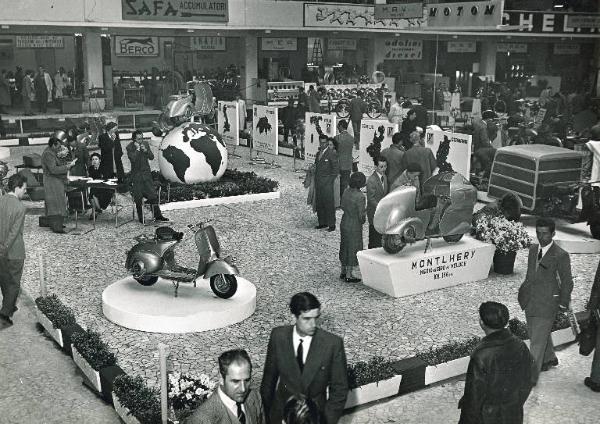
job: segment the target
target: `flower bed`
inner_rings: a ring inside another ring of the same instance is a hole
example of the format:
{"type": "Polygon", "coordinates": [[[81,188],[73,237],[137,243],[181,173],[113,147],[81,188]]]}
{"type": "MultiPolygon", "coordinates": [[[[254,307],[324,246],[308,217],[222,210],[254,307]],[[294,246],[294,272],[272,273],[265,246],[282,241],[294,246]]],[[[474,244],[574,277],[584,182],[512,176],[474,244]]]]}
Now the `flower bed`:
{"type": "Polygon", "coordinates": [[[358,362],[348,367],[348,380],[350,389],[346,403],[345,408],[350,408],[377,400],[392,396],[398,393],[402,376],[397,374],[391,363],[380,356],[372,357],[368,362],[358,362]]]}
{"type": "Polygon", "coordinates": [[[175,412],[176,420],[183,421],[210,396],[217,387],[217,383],[211,380],[207,375],[203,374],[197,376],[182,374],[178,372],[169,373],[168,384],[168,396],[170,404],[175,412]]]}

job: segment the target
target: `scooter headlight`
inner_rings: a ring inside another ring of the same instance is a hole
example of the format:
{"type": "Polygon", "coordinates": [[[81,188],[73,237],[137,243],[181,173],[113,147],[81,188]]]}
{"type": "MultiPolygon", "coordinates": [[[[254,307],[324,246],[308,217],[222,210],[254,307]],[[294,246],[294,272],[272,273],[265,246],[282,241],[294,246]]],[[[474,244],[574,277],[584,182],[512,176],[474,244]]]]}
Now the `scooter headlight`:
{"type": "Polygon", "coordinates": [[[145,266],[143,262],[141,261],[137,261],[132,264],[131,271],[134,277],[138,277],[142,276],[145,272],[145,266]]]}

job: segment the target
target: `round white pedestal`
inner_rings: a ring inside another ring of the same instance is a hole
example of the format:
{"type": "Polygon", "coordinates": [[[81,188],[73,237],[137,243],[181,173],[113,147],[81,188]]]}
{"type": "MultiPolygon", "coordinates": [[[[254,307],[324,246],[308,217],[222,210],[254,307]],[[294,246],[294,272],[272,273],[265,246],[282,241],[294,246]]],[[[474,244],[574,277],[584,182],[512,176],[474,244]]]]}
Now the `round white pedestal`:
{"type": "Polygon", "coordinates": [[[228,299],[217,298],[209,287],[209,280],[198,280],[196,289],[192,284],[179,284],[178,297],[174,297],[174,287],[170,281],[160,278],[155,285],[146,287],[139,284],[130,276],[112,284],[102,292],[102,306],[105,317],[111,321],[126,328],[150,332],[171,333],[179,333],[200,332],[224,327],[241,321],[251,316],[256,309],[256,287],[244,278],[237,277],[238,289],[234,296],[228,299]]]}

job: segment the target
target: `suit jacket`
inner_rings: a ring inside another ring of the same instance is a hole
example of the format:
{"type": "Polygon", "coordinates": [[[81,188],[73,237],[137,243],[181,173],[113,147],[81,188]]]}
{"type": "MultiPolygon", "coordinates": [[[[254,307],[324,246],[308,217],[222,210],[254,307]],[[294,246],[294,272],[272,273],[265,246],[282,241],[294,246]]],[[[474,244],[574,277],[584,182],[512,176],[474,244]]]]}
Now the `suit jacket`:
{"type": "Polygon", "coordinates": [[[525,280],[519,289],[518,298],[520,306],[528,316],[554,318],[559,309],[559,304],[567,307],[570,302],[573,285],[569,255],[554,242],[537,265],[537,259],[539,244],[534,244],[529,248],[528,265],[525,280]]]}
{"type": "Polygon", "coordinates": [[[352,154],[354,143],[354,138],[346,131],[344,131],[334,137],[338,144],[337,150],[339,157],[339,165],[340,171],[352,171],[352,163],[353,161],[352,154]]]}
{"type": "Polygon", "coordinates": [[[369,223],[372,223],[373,221],[375,211],[380,200],[388,193],[389,189],[389,185],[387,181],[387,178],[384,174],[385,187],[383,186],[380,178],[376,171],[367,179],[367,216],[369,223]]]}
{"type": "Polygon", "coordinates": [[[312,399],[324,415],[326,424],[336,424],[342,414],[348,392],[347,369],[346,357],[342,338],[319,328],[313,337],[302,373],[296,361],[293,345],[293,326],[281,326],[273,329],[269,341],[261,388],[261,392],[266,412],[271,424],[279,424],[282,420],[283,407],[290,396],[301,393],[312,399]]]}
{"type": "Polygon", "coordinates": [[[145,179],[151,181],[152,181],[152,176],[149,161],[154,159],[154,156],[147,141],[143,140],[143,144],[146,150],[137,150],[137,145],[132,140],[126,147],[127,155],[131,164],[130,177],[132,181],[140,181],[145,179]]]}
{"type": "Polygon", "coordinates": [[[389,182],[393,182],[401,175],[403,171],[401,163],[403,157],[405,152],[399,144],[394,144],[389,147],[385,149],[381,152],[381,156],[385,157],[387,162],[386,176],[387,176],[389,182]]]}
{"type": "MultiPolygon", "coordinates": [[[[241,424],[238,419],[225,405],[222,401],[216,389],[211,396],[198,407],[198,409],[183,422],[186,424],[241,424]]],[[[244,404],[246,420],[246,424],[265,424],[265,419],[262,402],[258,391],[251,389],[244,404]]]]}
{"type": "Polygon", "coordinates": [[[43,183],[45,194],[45,204],[46,216],[60,215],[65,216],[67,204],[65,193],[65,184],[67,180],[67,174],[69,169],[57,156],[56,152],[52,148],[48,147],[43,151],[41,160],[43,171],[43,183]]]}
{"type": "Polygon", "coordinates": [[[315,180],[331,179],[332,183],[339,173],[339,161],[337,153],[334,149],[328,148],[323,152],[320,149],[317,158],[315,162],[315,180]]]}
{"type": "Polygon", "coordinates": [[[101,157],[101,162],[100,166],[103,174],[108,178],[112,178],[116,175],[121,180],[124,176],[124,170],[122,162],[122,157],[123,153],[119,137],[117,134],[114,140],[106,133],[100,135],[99,140],[99,145],[101,157]]]}
{"type": "Polygon", "coordinates": [[[23,232],[26,208],[16,196],[7,194],[0,197],[0,257],[4,256],[8,259],[25,259],[25,248],[23,238],[23,232]]]}

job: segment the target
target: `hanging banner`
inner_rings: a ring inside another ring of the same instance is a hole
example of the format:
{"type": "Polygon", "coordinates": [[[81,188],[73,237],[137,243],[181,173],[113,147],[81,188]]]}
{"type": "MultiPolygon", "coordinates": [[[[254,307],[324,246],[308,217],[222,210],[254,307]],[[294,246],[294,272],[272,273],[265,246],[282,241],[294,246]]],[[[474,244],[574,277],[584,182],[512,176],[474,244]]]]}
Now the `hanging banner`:
{"type": "Polygon", "coordinates": [[[388,60],[418,60],[422,59],[422,46],[423,48],[422,40],[416,40],[394,38],[390,39],[381,40],[384,42],[384,58],[388,60]]]}
{"type": "Polygon", "coordinates": [[[153,57],[159,55],[159,37],[131,36],[114,36],[115,54],[117,56],[142,57],[153,57]]]}
{"type": "Polygon", "coordinates": [[[580,48],[581,48],[580,44],[572,43],[568,43],[566,44],[554,44],[553,49],[553,53],[556,55],[579,55],[580,53],[580,48]]]}
{"type": "Polygon", "coordinates": [[[427,5],[427,23],[428,27],[442,28],[454,27],[458,28],[463,27],[479,27],[494,28],[501,24],[503,7],[502,0],[490,0],[488,1],[449,3],[431,4],[427,5]]]}
{"type": "Polygon", "coordinates": [[[444,156],[444,150],[448,148],[446,158],[442,160],[450,165],[454,171],[459,173],[468,179],[470,175],[471,149],[472,136],[467,134],[455,133],[448,131],[433,130],[429,128],[426,131],[425,146],[431,150],[438,161],[438,167],[439,163],[438,153],[444,156]]]}
{"type": "Polygon", "coordinates": [[[412,18],[423,18],[424,12],[423,2],[417,2],[414,0],[398,0],[390,1],[388,0],[388,4],[375,4],[374,14],[375,18],[399,19],[412,18]]]}
{"type": "Polygon", "coordinates": [[[218,130],[226,144],[237,146],[239,143],[239,104],[235,101],[228,102],[224,101],[218,101],[218,130]]]}
{"type": "Polygon", "coordinates": [[[357,39],[335,39],[331,38],[327,40],[327,46],[329,50],[357,50],[357,39]]]}
{"type": "Polygon", "coordinates": [[[278,155],[278,107],[257,105],[253,105],[253,148],[258,151],[278,155]]]}
{"type": "Polygon", "coordinates": [[[447,47],[447,51],[450,53],[475,53],[477,44],[475,41],[449,41],[447,47]]]}
{"type": "Polygon", "coordinates": [[[16,35],[16,48],[64,48],[64,41],[62,36],[46,35],[16,35]]]}
{"type": "Polygon", "coordinates": [[[376,167],[374,163],[374,156],[379,156],[380,152],[392,144],[392,137],[398,130],[398,124],[392,123],[386,120],[362,119],[360,127],[360,143],[358,155],[358,170],[368,176],[375,171],[376,167]]]}
{"type": "Polygon", "coordinates": [[[371,28],[394,29],[396,30],[409,28],[414,29],[427,26],[426,17],[420,18],[392,19],[376,18],[375,13],[374,6],[342,4],[304,3],[304,27],[350,28],[371,28]]]}
{"type": "Polygon", "coordinates": [[[329,137],[333,137],[336,135],[337,115],[335,114],[326,114],[307,112],[305,114],[305,132],[304,136],[305,158],[305,162],[312,165],[315,161],[319,146],[319,133],[317,127],[318,126],[323,133],[329,137]]]}
{"type": "Polygon", "coordinates": [[[195,37],[190,37],[190,49],[198,51],[226,51],[226,37],[218,36],[197,36],[195,37]]]}
{"type": "Polygon", "coordinates": [[[263,37],[261,40],[261,50],[266,51],[297,51],[297,38],[291,38],[269,37],[263,37]]]}
{"type": "Polygon", "coordinates": [[[497,46],[496,51],[500,53],[527,53],[528,49],[528,47],[526,43],[498,43],[497,46]]]}
{"type": "Polygon", "coordinates": [[[139,0],[121,0],[122,8],[122,20],[160,21],[195,22],[228,22],[228,0],[204,0],[182,1],[167,1],[159,0],[155,1],[139,0]]]}

